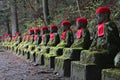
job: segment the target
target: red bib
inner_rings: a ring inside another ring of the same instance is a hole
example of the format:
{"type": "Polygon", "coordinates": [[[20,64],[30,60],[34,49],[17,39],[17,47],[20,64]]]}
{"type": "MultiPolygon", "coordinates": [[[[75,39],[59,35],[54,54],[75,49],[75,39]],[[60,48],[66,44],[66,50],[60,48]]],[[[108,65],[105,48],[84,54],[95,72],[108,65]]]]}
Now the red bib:
{"type": "Polygon", "coordinates": [[[82,29],[79,29],[76,34],[76,38],[79,39],[82,37],[82,29]]]}
{"type": "Polygon", "coordinates": [[[15,36],[14,38],[15,42],[17,40],[17,36],[15,36]]]}
{"type": "Polygon", "coordinates": [[[34,40],[37,40],[38,36],[39,35],[35,35],[34,38],[34,40]]]}
{"type": "Polygon", "coordinates": [[[32,34],[30,37],[30,40],[34,39],[33,38],[32,34]]]}
{"type": "Polygon", "coordinates": [[[42,35],[42,41],[44,41],[45,35],[42,35]]]}
{"type": "Polygon", "coordinates": [[[63,33],[62,31],[61,38],[63,40],[67,39],[66,38],[66,32],[68,31],[64,31],[63,33]]]}
{"type": "Polygon", "coordinates": [[[25,40],[28,41],[29,36],[27,34],[25,40]]]}
{"type": "Polygon", "coordinates": [[[54,33],[51,33],[50,36],[50,37],[51,42],[54,38],[54,33]]]}
{"type": "Polygon", "coordinates": [[[104,36],[104,23],[100,24],[98,24],[98,37],[103,36],[104,36]]]}

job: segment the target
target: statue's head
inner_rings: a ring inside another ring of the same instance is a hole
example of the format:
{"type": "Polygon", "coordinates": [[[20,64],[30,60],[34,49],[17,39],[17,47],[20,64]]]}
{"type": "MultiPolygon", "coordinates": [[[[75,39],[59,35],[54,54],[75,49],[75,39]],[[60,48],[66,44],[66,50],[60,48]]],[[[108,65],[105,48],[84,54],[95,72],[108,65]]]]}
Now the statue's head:
{"type": "Polygon", "coordinates": [[[40,34],[40,28],[34,28],[34,34],[40,34]]]}
{"type": "Polygon", "coordinates": [[[62,33],[63,32],[70,29],[71,23],[69,21],[65,20],[66,21],[62,21],[61,25],[62,29],[62,33]]]}
{"type": "Polygon", "coordinates": [[[103,7],[99,7],[96,11],[96,15],[98,24],[100,24],[104,22],[106,22],[110,20],[110,14],[111,12],[109,8],[104,6],[103,7]]]}
{"type": "Polygon", "coordinates": [[[30,29],[29,32],[30,35],[34,34],[34,29],[30,29]]]}
{"type": "Polygon", "coordinates": [[[15,32],[15,36],[20,36],[20,32],[15,32]]]}
{"type": "Polygon", "coordinates": [[[87,19],[85,18],[77,18],[76,23],[77,29],[84,28],[88,27],[87,26],[87,19]]]}
{"type": "Polygon", "coordinates": [[[48,33],[48,27],[46,26],[42,26],[41,31],[42,34],[44,34],[48,33]]]}
{"type": "Polygon", "coordinates": [[[58,32],[57,31],[58,29],[56,25],[50,25],[50,33],[58,32]]]}

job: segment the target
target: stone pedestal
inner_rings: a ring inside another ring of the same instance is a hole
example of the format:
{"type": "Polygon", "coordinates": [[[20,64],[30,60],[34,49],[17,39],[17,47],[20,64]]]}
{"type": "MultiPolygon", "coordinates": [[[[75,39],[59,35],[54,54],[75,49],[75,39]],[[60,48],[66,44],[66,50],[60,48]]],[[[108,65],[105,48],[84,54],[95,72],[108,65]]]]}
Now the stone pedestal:
{"type": "Polygon", "coordinates": [[[61,56],[63,52],[63,48],[58,48],[52,47],[51,46],[50,51],[51,52],[44,54],[45,59],[44,57],[45,65],[45,67],[50,69],[54,69],[55,67],[55,57],[60,56],[61,56]]]}
{"type": "Polygon", "coordinates": [[[101,71],[98,67],[98,66],[92,63],[90,64],[91,63],[86,64],[84,63],[80,63],[80,61],[72,61],[71,66],[71,76],[70,80],[101,80],[101,71]]]}
{"type": "Polygon", "coordinates": [[[94,51],[85,50],[81,51],[80,61],[76,62],[72,62],[71,68],[72,66],[71,71],[72,75],[71,76],[71,80],[101,80],[101,70],[103,69],[110,68],[114,67],[113,58],[114,60],[114,54],[112,54],[108,53],[108,52],[107,50],[95,51],[94,51]]]}
{"type": "Polygon", "coordinates": [[[102,71],[102,80],[120,80],[120,69],[105,69],[103,70],[102,71]]]}
{"type": "Polygon", "coordinates": [[[114,55],[114,54],[107,53],[109,52],[106,50],[98,51],[94,51],[84,50],[81,52],[81,56],[80,59],[81,57],[80,61],[84,63],[94,63],[100,67],[101,68],[109,68],[114,67],[114,61],[113,61],[115,56],[114,55]]]}
{"type": "Polygon", "coordinates": [[[45,46],[43,46],[42,48],[41,46],[41,51],[40,52],[36,52],[35,55],[32,56],[35,56],[36,62],[37,64],[44,65],[45,63],[45,59],[44,61],[45,56],[43,56],[49,52],[49,48],[45,46]]]}
{"type": "Polygon", "coordinates": [[[70,77],[71,71],[70,72],[71,68],[71,61],[79,61],[80,59],[80,53],[82,49],[77,49],[69,48],[65,48],[64,51],[63,55],[59,57],[56,57],[55,60],[55,72],[57,72],[60,76],[69,77],[70,77]]]}

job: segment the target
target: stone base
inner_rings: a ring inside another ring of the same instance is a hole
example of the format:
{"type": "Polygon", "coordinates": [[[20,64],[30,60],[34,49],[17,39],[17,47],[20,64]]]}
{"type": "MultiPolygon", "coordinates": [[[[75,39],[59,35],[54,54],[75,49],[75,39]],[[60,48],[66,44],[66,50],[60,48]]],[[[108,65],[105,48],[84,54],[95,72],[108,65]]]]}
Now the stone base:
{"type": "Polygon", "coordinates": [[[103,70],[102,71],[102,80],[120,80],[120,69],[105,69],[103,70]]]}
{"type": "Polygon", "coordinates": [[[83,63],[94,63],[100,67],[103,68],[109,68],[114,67],[114,61],[113,61],[115,56],[114,55],[114,54],[107,53],[109,52],[106,50],[97,51],[83,50],[82,52],[81,50],[81,54],[80,61],[83,63]]]}
{"type": "Polygon", "coordinates": [[[44,56],[45,66],[46,68],[50,69],[54,69],[55,67],[55,57],[57,56],[49,56],[49,54],[47,54],[44,56]]]}
{"type": "Polygon", "coordinates": [[[70,73],[71,66],[71,60],[70,59],[66,59],[62,57],[56,57],[55,60],[55,72],[57,72],[59,76],[70,77],[70,76],[71,71],[70,73]]]}
{"type": "Polygon", "coordinates": [[[44,65],[44,55],[43,54],[39,54],[39,56],[36,56],[36,64],[43,65],[44,65]]]}
{"type": "Polygon", "coordinates": [[[71,64],[71,79],[69,80],[101,80],[101,70],[94,64],[83,64],[79,62],[81,61],[72,61],[71,64]]]}

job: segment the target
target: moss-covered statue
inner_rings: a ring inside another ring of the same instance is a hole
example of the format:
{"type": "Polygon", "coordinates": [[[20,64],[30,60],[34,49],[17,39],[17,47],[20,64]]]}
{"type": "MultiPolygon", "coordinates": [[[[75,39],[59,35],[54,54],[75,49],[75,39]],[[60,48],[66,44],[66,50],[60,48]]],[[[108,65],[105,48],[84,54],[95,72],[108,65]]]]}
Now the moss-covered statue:
{"type": "Polygon", "coordinates": [[[71,70],[69,66],[71,66],[71,61],[81,60],[80,59],[80,54],[81,50],[86,49],[88,49],[90,45],[90,41],[91,43],[90,39],[90,35],[89,31],[87,27],[87,19],[85,18],[77,18],[76,22],[77,30],[77,31],[75,35],[75,39],[73,44],[72,44],[70,48],[64,48],[64,51],[62,56],[58,57],[56,57],[55,62],[55,71],[58,72],[59,75],[69,77],[70,75],[70,70],[71,70]],[[69,73],[66,73],[67,72],[69,73]]]}
{"type": "Polygon", "coordinates": [[[62,33],[60,37],[61,41],[60,42],[56,47],[70,47],[74,41],[73,33],[72,32],[70,28],[71,24],[70,22],[65,20],[66,21],[64,21],[61,23],[62,33]]]}
{"type": "Polygon", "coordinates": [[[57,33],[58,29],[57,26],[53,25],[50,25],[50,36],[49,41],[47,45],[47,46],[51,47],[49,46],[56,46],[60,41],[59,34],[57,33]]]}
{"type": "Polygon", "coordinates": [[[89,49],[90,43],[90,35],[89,31],[87,27],[87,19],[83,18],[78,18],[76,21],[77,31],[75,37],[74,43],[72,44],[70,48],[78,48],[85,49],[89,49]]]}
{"type": "Polygon", "coordinates": [[[6,41],[7,41],[5,46],[8,50],[10,48],[12,39],[12,35],[10,34],[6,34],[6,41]]]}
{"type": "Polygon", "coordinates": [[[40,29],[41,28],[34,28],[34,41],[32,47],[31,45],[31,50],[29,50],[30,56],[31,61],[35,61],[36,53],[36,51],[39,51],[39,48],[38,47],[41,42],[40,29]]]}
{"type": "Polygon", "coordinates": [[[34,29],[30,29],[29,32],[29,40],[25,46],[24,52],[25,54],[25,56],[28,60],[30,57],[29,49],[30,51],[32,49],[32,45],[34,41],[34,29]]]}
{"type": "Polygon", "coordinates": [[[50,38],[48,31],[49,33],[48,28],[47,26],[43,26],[41,29],[41,34],[42,34],[41,38],[42,36],[42,41],[39,46],[42,47],[43,46],[47,46],[48,40],[49,42],[49,36],[50,38]]]}
{"type": "Polygon", "coordinates": [[[111,22],[110,16],[111,12],[109,8],[107,7],[99,7],[96,11],[97,21],[98,23],[96,27],[94,28],[96,28],[95,35],[94,39],[89,50],[83,50],[82,53],[81,57],[81,61],[90,62],[94,62],[102,67],[109,67],[113,65],[113,61],[115,56],[119,50],[119,33],[116,25],[112,20],[111,22]]]}
{"type": "Polygon", "coordinates": [[[22,40],[22,39],[20,35],[20,32],[16,32],[15,35],[14,41],[15,40],[13,44],[12,49],[13,50],[15,51],[19,43],[20,44],[22,40]]]}
{"type": "Polygon", "coordinates": [[[48,27],[46,26],[42,26],[41,30],[41,34],[42,40],[38,47],[37,46],[36,55],[36,63],[37,65],[42,63],[40,63],[40,62],[42,54],[43,53],[45,53],[47,44],[49,40],[50,36],[48,32],[49,32],[48,29],[48,27]]]}
{"type": "Polygon", "coordinates": [[[22,52],[29,39],[29,35],[28,34],[24,34],[23,36],[22,34],[22,41],[18,46],[18,48],[16,48],[16,53],[19,54],[24,53],[22,52]]]}

